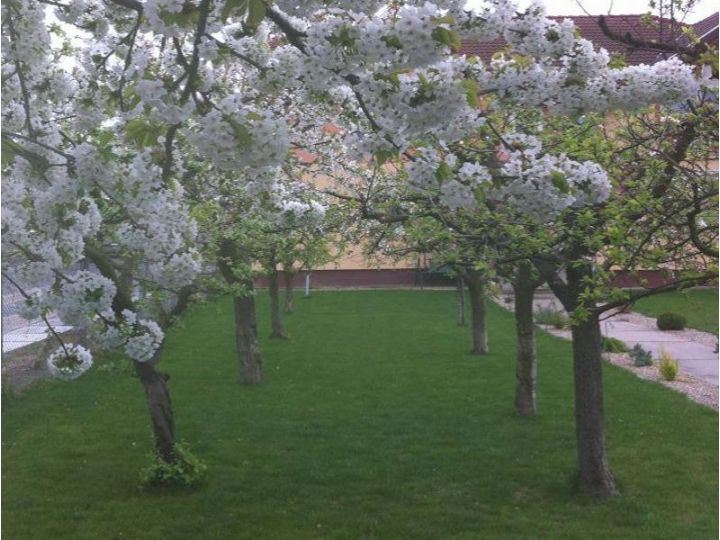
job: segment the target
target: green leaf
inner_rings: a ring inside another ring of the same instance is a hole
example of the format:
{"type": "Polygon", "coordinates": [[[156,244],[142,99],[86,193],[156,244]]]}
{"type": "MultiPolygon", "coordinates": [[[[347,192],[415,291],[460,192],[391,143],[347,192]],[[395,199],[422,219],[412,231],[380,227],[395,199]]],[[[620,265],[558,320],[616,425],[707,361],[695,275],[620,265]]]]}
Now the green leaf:
{"type": "Polygon", "coordinates": [[[443,27],[439,27],[432,30],[431,36],[434,40],[453,49],[460,49],[461,45],[460,35],[443,27]]]}
{"type": "Polygon", "coordinates": [[[249,0],[248,16],[246,22],[246,27],[253,29],[257,28],[258,26],[264,18],[266,13],[266,6],[263,0],[249,0]]]}
{"type": "Polygon", "coordinates": [[[244,16],[248,9],[249,0],[226,0],[221,11],[221,18],[224,23],[230,16],[236,17],[240,17],[244,16]]]}
{"type": "Polygon", "coordinates": [[[393,36],[384,36],[379,39],[384,42],[390,47],[397,49],[402,49],[403,47],[402,43],[397,36],[391,35],[393,36]]]}
{"type": "Polygon", "coordinates": [[[434,23],[439,24],[452,24],[456,21],[455,20],[453,16],[449,14],[444,15],[446,16],[440,17],[431,17],[431,21],[434,23]]]}
{"type": "Polygon", "coordinates": [[[236,139],[242,146],[247,147],[251,145],[252,139],[251,135],[247,127],[241,124],[232,118],[230,117],[225,117],[225,120],[230,124],[233,129],[236,139]]]}
{"type": "Polygon", "coordinates": [[[466,92],[466,97],[469,105],[474,108],[478,108],[480,104],[478,96],[479,86],[476,81],[469,79],[463,79],[462,83],[461,83],[466,92]]]}
{"type": "Polygon", "coordinates": [[[389,74],[374,73],[373,78],[376,80],[383,80],[389,82],[396,91],[400,87],[400,81],[399,76],[397,72],[393,72],[389,74]]]}
{"type": "Polygon", "coordinates": [[[97,302],[102,298],[104,291],[103,287],[98,287],[98,288],[87,291],[85,295],[85,300],[88,302],[97,302]]]}
{"type": "Polygon", "coordinates": [[[125,139],[129,142],[131,142],[142,148],[155,145],[159,136],[161,135],[161,130],[160,126],[151,124],[142,118],[137,118],[127,123],[125,129],[125,139]]]}
{"type": "MultiPolygon", "coordinates": [[[[162,21],[168,26],[173,25],[183,27],[192,26],[196,24],[199,18],[199,10],[196,8],[186,12],[185,10],[178,13],[166,12],[161,12],[159,16],[162,21]]],[[[191,5],[190,3],[185,5],[191,5]]]]}
{"type": "Polygon", "coordinates": [[[611,69],[615,69],[622,68],[627,66],[626,58],[623,53],[611,53],[610,58],[608,65],[611,69]]]}
{"type": "Polygon", "coordinates": [[[1,154],[0,154],[2,166],[4,167],[8,165],[13,163],[16,157],[22,149],[22,147],[10,139],[6,137],[2,137],[1,148],[1,154]]]}
{"type": "Polygon", "coordinates": [[[103,147],[109,145],[114,137],[114,131],[107,129],[103,129],[98,132],[96,137],[97,139],[97,146],[103,147]]]}
{"type": "Polygon", "coordinates": [[[7,136],[3,135],[1,144],[2,160],[2,166],[8,165],[14,162],[15,158],[19,156],[27,160],[35,170],[42,174],[48,169],[49,163],[46,158],[30,150],[19,144],[7,136]]]}
{"type": "Polygon", "coordinates": [[[570,193],[570,187],[566,179],[565,175],[555,170],[551,175],[551,179],[552,183],[561,193],[566,194],[570,193]]]}
{"type": "Polygon", "coordinates": [[[435,174],[436,177],[441,183],[453,177],[452,169],[444,160],[439,166],[435,174]]]}
{"type": "Polygon", "coordinates": [[[349,53],[353,54],[356,52],[355,39],[351,36],[350,31],[351,30],[349,26],[343,26],[336,31],[336,33],[326,38],[333,46],[346,49],[349,53]]]}
{"type": "Polygon", "coordinates": [[[395,158],[397,154],[395,151],[387,150],[380,150],[374,153],[374,158],[378,166],[382,165],[388,161],[395,158]]]}

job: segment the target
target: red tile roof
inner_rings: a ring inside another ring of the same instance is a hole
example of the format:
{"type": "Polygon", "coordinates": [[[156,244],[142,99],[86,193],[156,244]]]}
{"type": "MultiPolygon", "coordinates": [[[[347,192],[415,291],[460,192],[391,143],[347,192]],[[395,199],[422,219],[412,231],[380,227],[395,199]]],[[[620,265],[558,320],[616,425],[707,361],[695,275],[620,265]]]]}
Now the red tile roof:
{"type": "Polygon", "coordinates": [[[718,46],[718,13],[715,13],[704,19],[692,25],[693,30],[702,41],[714,46],[718,46]]]}
{"type": "MultiPolygon", "coordinates": [[[[583,38],[590,40],[598,47],[605,48],[609,53],[624,54],[627,64],[653,63],[663,58],[662,54],[654,50],[638,48],[614,41],[604,35],[598,23],[599,16],[554,16],[549,18],[559,21],[568,18],[572,20],[583,38]]],[[[668,19],[652,18],[653,23],[650,27],[643,23],[644,15],[613,15],[605,17],[609,28],[614,32],[622,34],[629,33],[634,37],[643,40],[655,40],[659,41],[661,36],[666,36],[663,41],[670,42],[673,35],[676,39],[682,34],[681,27],[678,23],[673,23],[668,19]]],[[[501,39],[483,42],[468,40],[463,41],[460,53],[470,56],[478,56],[486,61],[490,60],[493,54],[505,46],[505,41],[501,39]]],[[[715,39],[717,43],[717,23],[718,15],[716,14],[692,26],[698,35],[704,29],[706,33],[715,21],[715,39]]]]}

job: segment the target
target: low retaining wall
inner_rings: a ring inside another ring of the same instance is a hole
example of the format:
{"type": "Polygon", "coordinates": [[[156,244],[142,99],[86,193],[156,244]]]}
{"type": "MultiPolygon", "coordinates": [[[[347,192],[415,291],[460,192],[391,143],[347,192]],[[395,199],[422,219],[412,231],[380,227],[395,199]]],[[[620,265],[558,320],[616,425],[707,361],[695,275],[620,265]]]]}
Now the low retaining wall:
{"type": "MultiPolygon", "coordinates": [[[[361,288],[422,287],[455,286],[456,280],[445,275],[409,268],[411,269],[368,269],[346,270],[314,270],[311,274],[311,288],[361,288]]],[[[658,287],[672,280],[672,272],[661,270],[643,270],[634,274],[624,273],[616,275],[612,282],[613,286],[624,288],[658,287]]],[[[297,272],[293,279],[294,287],[299,288],[304,287],[306,272],[297,272]]],[[[258,277],[255,281],[256,286],[263,288],[267,286],[267,277],[258,277]]],[[[281,274],[281,287],[285,285],[281,274]]]]}
{"type": "MultiPolygon", "coordinates": [[[[311,288],[360,288],[365,287],[369,288],[378,287],[386,288],[393,287],[454,286],[455,280],[444,275],[438,274],[433,274],[414,269],[362,269],[358,270],[316,270],[311,272],[311,288]]],[[[306,272],[297,272],[293,279],[293,283],[296,288],[304,288],[306,272]]],[[[258,277],[255,281],[257,287],[267,287],[267,277],[258,277]]],[[[284,287],[284,279],[280,271],[280,286],[284,287]]]]}

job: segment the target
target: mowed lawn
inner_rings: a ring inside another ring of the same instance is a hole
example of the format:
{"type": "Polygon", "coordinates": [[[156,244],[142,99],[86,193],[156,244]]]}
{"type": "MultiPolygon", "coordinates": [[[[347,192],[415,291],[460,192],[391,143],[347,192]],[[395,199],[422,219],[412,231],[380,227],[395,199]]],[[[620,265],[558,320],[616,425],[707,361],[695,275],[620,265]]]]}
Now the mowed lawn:
{"type": "Polygon", "coordinates": [[[718,289],[691,289],[685,291],[664,293],[643,299],[636,303],[633,310],[651,317],[656,317],[663,313],[671,312],[680,314],[686,317],[688,327],[718,335],[718,289]]]}
{"type": "MultiPolygon", "coordinates": [[[[469,356],[469,329],[456,326],[456,297],[449,291],[355,291],[317,293],[297,300],[296,312],[286,319],[290,341],[262,340],[268,382],[254,389],[238,385],[229,298],[195,307],[169,334],[162,367],[170,373],[179,434],[209,466],[206,483],[194,492],[154,494],[137,490],[138,471],[147,464],[152,439],[141,386],[130,374],[96,370],[73,382],[42,381],[20,397],[3,401],[2,484],[2,533],[7,540],[44,539],[433,539],[713,539],[718,537],[717,414],[657,384],[641,380],[618,368],[605,366],[606,407],[609,456],[623,496],[598,502],[574,495],[575,444],[570,344],[546,335],[539,335],[538,419],[518,419],[512,412],[514,385],[514,331],[512,315],[493,305],[489,308],[491,354],[485,357],[469,356]]],[[[269,334],[265,295],[260,298],[263,339],[269,334]]]]}

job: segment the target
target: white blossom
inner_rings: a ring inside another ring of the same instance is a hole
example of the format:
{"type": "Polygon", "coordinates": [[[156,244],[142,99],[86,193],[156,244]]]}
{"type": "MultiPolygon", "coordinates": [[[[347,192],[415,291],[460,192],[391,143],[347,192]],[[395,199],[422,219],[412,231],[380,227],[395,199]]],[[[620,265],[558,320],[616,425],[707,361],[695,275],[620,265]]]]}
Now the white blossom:
{"type": "Polygon", "coordinates": [[[60,379],[67,380],[76,379],[89,369],[93,363],[92,356],[90,352],[82,346],[73,344],[58,348],[48,357],[46,363],[48,370],[52,376],[60,379]]]}

